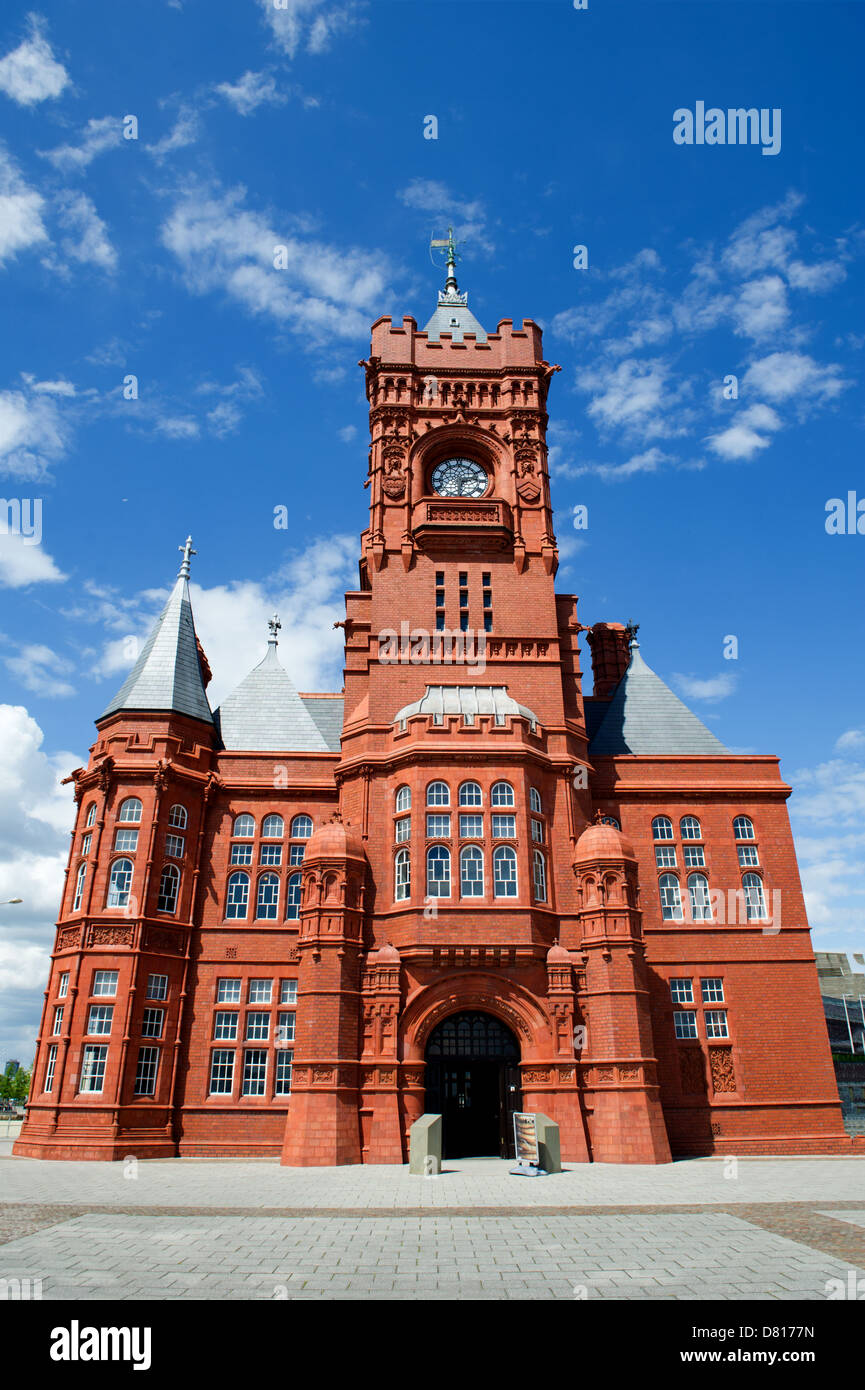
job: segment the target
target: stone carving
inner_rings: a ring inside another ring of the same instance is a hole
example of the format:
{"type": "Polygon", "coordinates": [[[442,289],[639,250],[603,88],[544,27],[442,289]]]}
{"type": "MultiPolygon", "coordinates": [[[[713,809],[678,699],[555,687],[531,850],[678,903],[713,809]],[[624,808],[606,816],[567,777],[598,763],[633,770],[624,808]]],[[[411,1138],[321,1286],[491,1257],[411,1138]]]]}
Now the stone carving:
{"type": "Polygon", "coordinates": [[[423,1085],[423,1071],[407,1070],[404,1073],[404,1084],[408,1086],[419,1086],[423,1085]]]}
{"type": "Polygon", "coordinates": [[[325,1067],[314,1067],[312,1074],[312,1082],[327,1083],[334,1081],[334,1072],[333,1068],[325,1067]]]}
{"type": "Polygon", "coordinates": [[[561,1067],[559,1070],[559,1081],[563,1083],[572,1083],[575,1079],[575,1068],[571,1067],[561,1067]]]}
{"type": "Polygon", "coordinates": [[[615,1068],[611,1066],[601,1066],[596,1068],[595,1073],[595,1080],[600,1083],[611,1082],[615,1080],[615,1068]]]}
{"type": "Polygon", "coordinates": [[[382,1069],[379,1073],[379,1082],[386,1085],[393,1084],[395,1077],[395,1072],[391,1069],[382,1069]]]}
{"type": "Polygon", "coordinates": [[[80,940],[80,929],[77,927],[65,927],[59,929],[57,937],[57,944],[56,949],[59,951],[78,947],[80,940]]]}
{"type": "Polygon", "coordinates": [[[696,1095],[705,1093],[706,1088],[704,1064],[702,1052],[699,1048],[685,1048],[680,1050],[679,1056],[681,1085],[683,1093],[696,1095]]]}
{"type": "Polygon", "coordinates": [[[471,508],[466,507],[429,505],[427,511],[427,520],[432,522],[471,523],[496,523],[500,520],[498,508],[494,506],[471,508]]]}
{"type": "Polygon", "coordinates": [[[618,1068],[620,1081],[638,1081],[640,1078],[640,1067],[635,1065],[633,1066],[621,1066],[618,1068]]]}
{"type": "Polygon", "coordinates": [[[133,939],[133,928],[129,926],[94,925],[89,929],[88,946],[131,946],[133,939]]]}
{"type": "Polygon", "coordinates": [[[549,1073],[547,1069],[538,1069],[524,1072],[522,1078],[524,1085],[544,1084],[549,1081],[549,1073]]]}
{"type": "Polygon", "coordinates": [[[732,1055],[732,1049],[727,1047],[710,1048],[709,1053],[710,1070],[713,1092],[717,1094],[735,1092],[737,1088],[732,1055]]]}

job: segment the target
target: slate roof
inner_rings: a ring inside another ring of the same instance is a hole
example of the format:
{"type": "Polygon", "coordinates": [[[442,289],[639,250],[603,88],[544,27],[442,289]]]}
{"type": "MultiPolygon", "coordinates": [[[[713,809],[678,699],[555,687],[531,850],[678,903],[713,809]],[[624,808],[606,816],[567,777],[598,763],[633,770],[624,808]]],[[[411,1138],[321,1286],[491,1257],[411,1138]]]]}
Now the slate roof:
{"type": "Polygon", "coordinates": [[[271,640],[264,658],[223,702],[216,712],[216,719],[225,749],[243,751],[330,751],[330,747],[313,716],[278,659],[275,640],[271,640]]]}
{"type": "Polygon", "coordinates": [[[403,722],[414,715],[439,716],[455,714],[469,717],[469,723],[476,714],[494,714],[501,723],[506,717],[521,716],[527,719],[534,729],[538,723],[537,716],[529,709],[515,702],[507,693],[507,687],[451,686],[427,686],[424,696],[400,710],[393,718],[393,722],[403,722]]]}
{"type": "Polygon", "coordinates": [[[341,737],[344,715],[344,698],[327,695],[301,695],[301,699],[321,733],[329,749],[335,752],[341,752],[341,737]]]}
{"type": "Polygon", "coordinates": [[[438,341],[442,333],[451,333],[453,342],[462,342],[466,333],[475,333],[477,342],[487,342],[487,333],[467,306],[467,294],[449,291],[439,291],[437,308],[426,326],[425,331],[430,341],[438,341]]]}
{"type": "Polygon", "coordinates": [[[202,678],[187,579],[181,574],[142,651],[122,686],[99,719],[122,710],[137,711],[170,711],[191,716],[209,723],[213,721],[202,678]]]}
{"type": "Polygon", "coordinates": [[[620,754],[643,754],[724,755],[729,751],[703,724],[647,665],[640,654],[638,643],[632,642],[630,663],[613,694],[605,715],[589,746],[589,756],[608,756],[620,754]]]}

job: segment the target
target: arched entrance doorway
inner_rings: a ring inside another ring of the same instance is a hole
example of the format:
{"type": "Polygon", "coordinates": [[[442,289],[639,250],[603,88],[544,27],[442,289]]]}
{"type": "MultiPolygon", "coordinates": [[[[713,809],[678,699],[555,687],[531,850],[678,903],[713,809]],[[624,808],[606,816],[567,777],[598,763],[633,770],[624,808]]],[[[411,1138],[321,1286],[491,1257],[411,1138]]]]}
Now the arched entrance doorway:
{"type": "Polygon", "coordinates": [[[426,1047],[426,1112],[443,1114],[443,1157],[496,1156],[513,1157],[513,1113],[521,1108],[519,1063],[520,1053],[519,1043],[510,1029],[494,1016],[480,1012],[463,1012],[446,1017],[430,1034],[426,1047]]]}

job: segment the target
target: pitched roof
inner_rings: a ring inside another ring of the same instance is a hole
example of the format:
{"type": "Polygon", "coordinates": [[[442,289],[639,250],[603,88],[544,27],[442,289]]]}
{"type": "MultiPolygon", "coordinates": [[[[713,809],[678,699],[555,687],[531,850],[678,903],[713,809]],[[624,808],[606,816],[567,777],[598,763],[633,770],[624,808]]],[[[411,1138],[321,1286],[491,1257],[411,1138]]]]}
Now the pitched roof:
{"type": "Polygon", "coordinates": [[[705,755],[729,753],[725,747],[646,664],[640,653],[638,643],[632,642],[630,663],[613,694],[606,712],[589,746],[589,756],[610,756],[620,754],[662,754],[705,755]]]}
{"type": "Polygon", "coordinates": [[[272,637],[264,658],[222,703],[216,713],[217,724],[226,749],[248,751],[331,751],[328,743],[277,657],[276,642],[272,637]]]}
{"type": "Polygon", "coordinates": [[[344,714],[344,698],[331,695],[302,694],[300,698],[317,726],[330,750],[336,752],[341,751],[341,738],[344,714]]]}
{"type": "Polygon", "coordinates": [[[494,715],[497,722],[504,722],[505,717],[520,716],[528,720],[534,729],[538,723],[537,716],[528,708],[518,704],[507,694],[507,687],[451,686],[426,686],[425,694],[418,700],[406,706],[394,715],[393,722],[403,722],[417,714],[439,718],[451,714],[460,715],[469,722],[478,714],[494,715]]]}
{"type": "Polygon", "coordinates": [[[462,342],[466,333],[474,333],[478,342],[487,342],[487,333],[467,306],[467,294],[451,290],[439,292],[437,308],[426,326],[425,331],[430,341],[438,341],[442,333],[451,333],[453,342],[462,342]]]}
{"type": "Polygon", "coordinates": [[[186,574],[182,572],[160,616],[154,626],[135,664],[118,692],[100,716],[100,720],[121,710],[138,711],[169,711],[190,716],[209,723],[213,721],[203,682],[186,574]]]}

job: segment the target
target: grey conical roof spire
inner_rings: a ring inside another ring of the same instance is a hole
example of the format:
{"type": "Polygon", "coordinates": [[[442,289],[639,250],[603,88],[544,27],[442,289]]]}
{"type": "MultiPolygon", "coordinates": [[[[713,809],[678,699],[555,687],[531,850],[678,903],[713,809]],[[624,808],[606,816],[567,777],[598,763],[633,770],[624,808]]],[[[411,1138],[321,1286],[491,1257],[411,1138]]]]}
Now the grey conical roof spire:
{"type": "Polygon", "coordinates": [[[192,548],[191,538],[187,538],[186,544],[180,547],[184,556],[174,589],[125,682],[99,718],[103,719],[122,710],[135,711],[168,711],[193,717],[209,723],[213,721],[204,686],[188,586],[192,548]]]}
{"type": "Polygon", "coordinates": [[[266,656],[224,701],[216,712],[216,719],[225,749],[241,751],[331,751],[322,734],[277,656],[277,634],[281,625],[275,615],[269,624],[270,634],[266,656]]]}
{"type": "Polygon", "coordinates": [[[725,747],[647,665],[641,656],[638,642],[632,641],[630,663],[614,692],[607,710],[589,746],[589,755],[645,754],[722,755],[729,752],[725,747]]]}
{"type": "Polygon", "coordinates": [[[442,333],[450,334],[453,342],[462,342],[466,333],[475,335],[476,341],[485,343],[487,339],[486,331],[467,306],[468,293],[460,293],[456,276],[456,242],[453,235],[453,228],[448,228],[448,238],[431,241],[431,247],[447,248],[447,276],[444,290],[439,292],[436,310],[426,326],[425,331],[430,341],[438,341],[442,333]]]}

